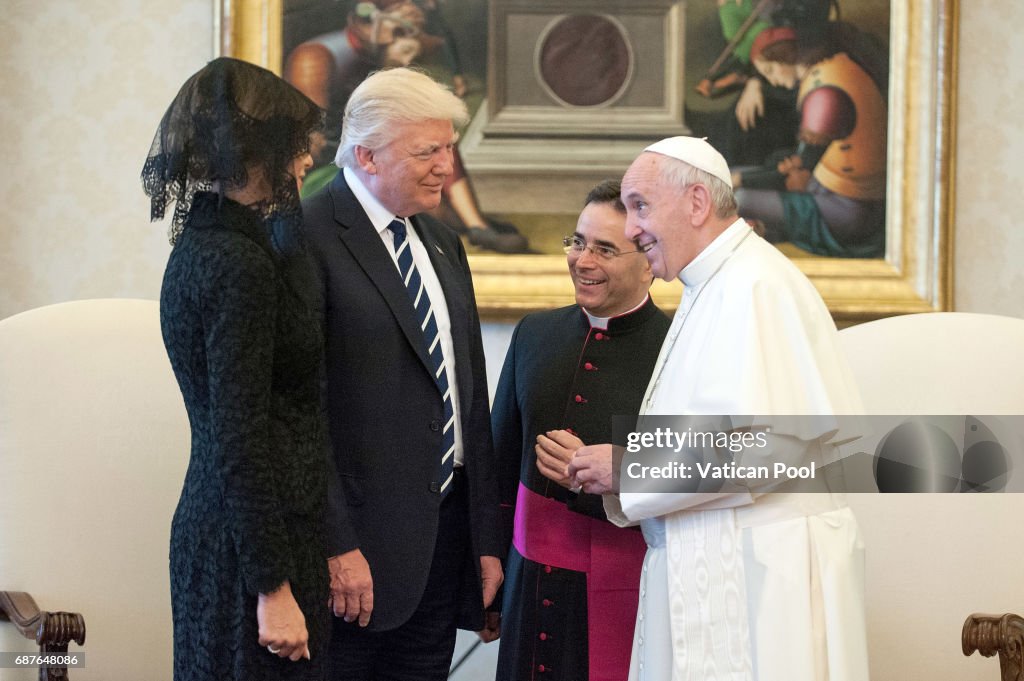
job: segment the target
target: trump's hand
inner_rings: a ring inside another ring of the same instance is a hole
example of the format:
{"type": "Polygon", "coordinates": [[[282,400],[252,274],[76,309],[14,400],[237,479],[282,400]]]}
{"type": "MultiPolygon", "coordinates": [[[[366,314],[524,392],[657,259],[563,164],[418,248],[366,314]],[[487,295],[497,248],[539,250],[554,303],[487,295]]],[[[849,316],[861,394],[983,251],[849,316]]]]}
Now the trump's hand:
{"type": "Polygon", "coordinates": [[[581,487],[586,492],[594,494],[603,494],[615,491],[613,479],[613,447],[609,444],[602,444],[581,447],[577,450],[568,467],[568,474],[572,479],[574,484],[581,487]]]}
{"type": "Polygon", "coordinates": [[[547,478],[568,489],[574,486],[567,471],[568,465],[577,449],[583,446],[582,440],[566,430],[555,430],[537,436],[535,448],[536,464],[539,472],[547,478]]]}
{"type": "Polygon", "coordinates": [[[497,640],[500,636],[501,627],[500,623],[501,619],[499,612],[485,612],[485,624],[484,629],[476,632],[482,642],[487,643],[497,640]]]}
{"type": "Polygon", "coordinates": [[[503,571],[501,562],[496,556],[480,556],[481,574],[481,578],[483,597],[483,608],[488,608],[494,600],[497,592],[503,581],[503,571]]]}
{"type": "Polygon", "coordinates": [[[343,617],[346,622],[357,621],[362,628],[368,625],[373,608],[373,581],[368,563],[359,549],[354,550],[329,558],[328,563],[330,576],[331,606],[334,616],[343,617]]]}

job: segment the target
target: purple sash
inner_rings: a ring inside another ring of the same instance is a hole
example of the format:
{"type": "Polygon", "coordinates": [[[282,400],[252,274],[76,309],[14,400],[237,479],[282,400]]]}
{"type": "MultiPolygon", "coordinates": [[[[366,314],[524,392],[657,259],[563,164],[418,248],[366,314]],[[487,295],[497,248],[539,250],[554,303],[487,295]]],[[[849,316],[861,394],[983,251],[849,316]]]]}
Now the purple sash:
{"type": "Polygon", "coordinates": [[[513,543],[522,556],[537,563],[587,573],[589,681],[622,681],[627,678],[638,602],[639,581],[646,545],[641,533],[629,528],[619,528],[607,522],[571,511],[561,502],[541,496],[520,484],[517,497],[513,543]]]}

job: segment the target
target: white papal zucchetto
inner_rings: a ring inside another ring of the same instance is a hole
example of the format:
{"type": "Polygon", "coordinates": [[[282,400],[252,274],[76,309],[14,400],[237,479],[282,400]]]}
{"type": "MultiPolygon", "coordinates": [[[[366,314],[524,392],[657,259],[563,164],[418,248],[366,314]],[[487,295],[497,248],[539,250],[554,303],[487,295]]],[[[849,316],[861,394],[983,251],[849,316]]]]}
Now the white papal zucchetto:
{"type": "Polygon", "coordinates": [[[676,136],[659,141],[646,147],[645,151],[657,153],[680,160],[694,167],[704,171],[720,179],[732,189],[732,177],[727,163],[722,155],[703,138],[683,136],[676,136]]]}

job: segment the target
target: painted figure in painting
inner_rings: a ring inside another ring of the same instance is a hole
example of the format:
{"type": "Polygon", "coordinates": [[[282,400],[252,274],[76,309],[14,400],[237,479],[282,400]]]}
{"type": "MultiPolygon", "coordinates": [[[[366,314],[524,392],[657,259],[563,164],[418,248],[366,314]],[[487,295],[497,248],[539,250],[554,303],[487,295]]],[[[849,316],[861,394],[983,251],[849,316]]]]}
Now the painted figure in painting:
{"type": "Polygon", "coordinates": [[[775,150],[792,145],[797,129],[798,117],[795,110],[796,94],[792,89],[775,86],[761,76],[750,61],[750,51],[754,41],[762,32],[772,26],[772,14],[779,9],[780,0],[717,0],[718,21],[726,46],[694,89],[695,93],[709,100],[724,98],[739,89],[739,94],[733,105],[721,110],[709,102],[688,103],[687,122],[696,134],[708,137],[710,142],[719,149],[732,166],[761,165],[775,150]]]}
{"type": "MultiPolygon", "coordinates": [[[[373,2],[359,2],[348,12],[345,28],[316,35],[298,45],[286,56],[284,78],[328,111],[327,139],[318,154],[318,164],[328,163],[337,147],[337,135],[341,127],[340,116],[351,93],[370,73],[381,68],[408,66],[423,58],[440,56],[443,69],[449,73],[455,93],[462,98],[466,93],[466,82],[453,35],[441,11],[439,0],[377,0],[373,2]]],[[[485,249],[506,253],[529,252],[527,240],[511,225],[487,219],[482,213],[460,156],[456,150],[454,171],[445,184],[444,198],[460,223],[457,227],[470,243],[485,249]]],[[[311,174],[307,191],[312,192],[329,182],[337,169],[327,166],[311,174]]]]}
{"type": "Polygon", "coordinates": [[[803,26],[776,26],[761,32],[751,47],[751,61],[762,77],[776,87],[796,89],[800,120],[796,150],[780,154],[762,168],[740,168],[733,176],[741,216],[761,224],[771,242],[788,241],[813,254],[843,257],[881,257],[885,241],[886,143],[887,116],[887,63],[882,50],[867,36],[845,23],[830,22],[819,31],[803,26]]]}

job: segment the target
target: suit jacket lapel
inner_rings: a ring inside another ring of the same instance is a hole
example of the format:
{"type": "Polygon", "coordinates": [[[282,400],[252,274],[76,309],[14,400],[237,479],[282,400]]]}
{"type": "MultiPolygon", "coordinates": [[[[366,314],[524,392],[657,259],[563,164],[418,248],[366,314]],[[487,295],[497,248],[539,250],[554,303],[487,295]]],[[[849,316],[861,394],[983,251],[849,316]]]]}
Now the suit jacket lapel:
{"type": "Polygon", "coordinates": [[[388,305],[401,329],[428,372],[433,373],[430,361],[426,353],[424,338],[406,289],[400,277],[396,266],[377,232],[346,182],[343,173],[339,172],[329,187],[334,209],[335,220],[345,229],[339,230],[339,237],[366,275],[378,289],[388,305]]]}

